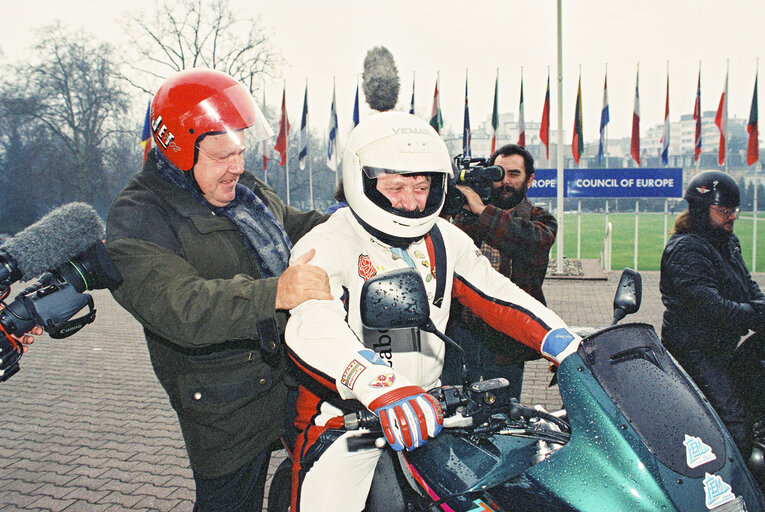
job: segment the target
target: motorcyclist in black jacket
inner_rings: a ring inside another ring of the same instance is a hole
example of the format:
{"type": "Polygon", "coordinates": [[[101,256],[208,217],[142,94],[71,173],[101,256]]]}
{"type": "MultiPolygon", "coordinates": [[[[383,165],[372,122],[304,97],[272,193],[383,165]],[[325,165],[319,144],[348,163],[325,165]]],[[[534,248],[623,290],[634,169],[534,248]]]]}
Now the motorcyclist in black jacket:
{"type": "Polygon", "coordinates": [[[762,395],[757,389],[761,372],[760,356],[765,320],[765,296],[751,277],[742,258],[739,240],[733,232],[733,225],[739,214],[740,196],[738,186],[728,174],[718,171],[704,171],[692,178],[684,194],[690,208],[676,219],[674,232],[664,250],[661,262],[660,290],[665,308],[662,327],[662,341],[711,402],[732,435],[746,461],[752,452],[752,424],[762,413],[762,395]],[[740,339],[751,331],[756,332],[737,349],[740,339]]]}

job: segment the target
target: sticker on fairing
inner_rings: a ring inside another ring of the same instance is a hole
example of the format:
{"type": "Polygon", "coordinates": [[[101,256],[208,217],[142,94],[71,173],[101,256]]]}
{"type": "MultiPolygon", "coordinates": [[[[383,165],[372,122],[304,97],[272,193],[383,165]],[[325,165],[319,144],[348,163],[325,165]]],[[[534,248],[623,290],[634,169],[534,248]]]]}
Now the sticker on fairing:
{"type": "Polygon", "coordinates": [[[685,438],[683,444],[686,448],[686,460],[689,468],[695,468],[712,461],[716,460],[716,456],[713,452],[710,446],[704,443],[701,438],[685,434],[685,438]]]}
{"type": "Polygon", "coordinates": [[[703,482],[705,493],[705,503],[707,508],[711,510],[731,501],[737,498],[733,493],[731,486],[722,480],[720,476],[705,473],[705,477],[703,482]]]}
{"type": "Polygon", "coordinates": [[[353,359],[345,369],[342,375],[341,383],[351,390],[353,390],[355,383],[359,376],[366,368],[363,364],[358,361],[359,360],[353,359]]]}

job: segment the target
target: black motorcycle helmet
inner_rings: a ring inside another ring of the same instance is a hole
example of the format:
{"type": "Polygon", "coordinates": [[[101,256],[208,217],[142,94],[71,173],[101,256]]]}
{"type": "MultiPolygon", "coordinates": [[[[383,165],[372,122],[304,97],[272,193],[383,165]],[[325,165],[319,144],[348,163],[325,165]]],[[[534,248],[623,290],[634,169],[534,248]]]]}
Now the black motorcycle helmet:
{"type": "Polygon", "coordinates": [[[687,186],[684,198],[689,204],[690,207],[699,206],[707,210],[710,205],[719,205],[724,207],[735,208],[739,206],[740,202],[740,195],[739,188],[735,181],[727,173],[715,170],[710,170],[701,172],[692,178],[687,186]]]}
{"type": "Polygon", "coordinates": [[[709,206],[716,205],[735,209],[740,203],[740,195],[738,186],[735,182],[727,173],[715,170],[701,172],[692,178],[687,186],[684,198],[688,203],[689,209],[691,231],[705,233],[710,232],[709,217],[709,206]]]}

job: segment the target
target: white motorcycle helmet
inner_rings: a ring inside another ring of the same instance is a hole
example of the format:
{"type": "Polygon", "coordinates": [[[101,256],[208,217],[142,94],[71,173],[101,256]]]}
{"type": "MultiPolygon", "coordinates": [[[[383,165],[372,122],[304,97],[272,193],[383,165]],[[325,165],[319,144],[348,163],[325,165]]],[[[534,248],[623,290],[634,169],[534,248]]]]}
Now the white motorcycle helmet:
{"type": "Polygon", "coordinates": [[[428,123],[413,115],[390,111],[381,113],[361,122],[350,134],[345,150],[343,161],[343,184],[345,197],[353,213],[367,231],[379,239],[392,245],[406,245],[426,235],[435,223],[443,206],[448,180],[454,173],[447,146],[438,134],[428,123]],[[376,178],[384,173],[409,174],[426,173],[431,176],[431,189],[424,211],[407,212],[393,208],[390,202],[376,188],[376,178]]]}

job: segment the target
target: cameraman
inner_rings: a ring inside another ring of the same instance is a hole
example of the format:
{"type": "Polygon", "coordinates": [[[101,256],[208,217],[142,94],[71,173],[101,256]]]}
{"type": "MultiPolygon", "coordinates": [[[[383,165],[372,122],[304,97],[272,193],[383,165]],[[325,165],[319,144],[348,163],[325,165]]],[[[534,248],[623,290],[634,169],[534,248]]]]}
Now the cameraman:
{"type": "MultiPolygon", "coordinates": [[[[480,196],[468,186],[456,185],[465,197],[467,214],[454,215],[453,222],[471,237],[491,263],[493,267],[540,302],[545,304],[542,286],[547,269],[550,249],[554,242],[558,224],[552,214],[531,204],[525,195],[534,178],[534,159],[527,150],[517,144],[508,144],[499,148],[491,156],[487,164],[501,166],[505,171],[504,179],[494,183],[489,205],[484,204],[480,196]]],[[[470,367],[474,373],[468,377],[473,380],[503,377],[509,380],[511,389],[516,397],[520,396],[525,361],[538,358],[538,354],[521,343],[509,343],[507,338],[464,309],[451,317],[449,328],[452,337],[467,351],[470,367]]],[[[442,380],[448,383],[459,382],[460,356],[447,345],[445,365],[442,380]]]]}

